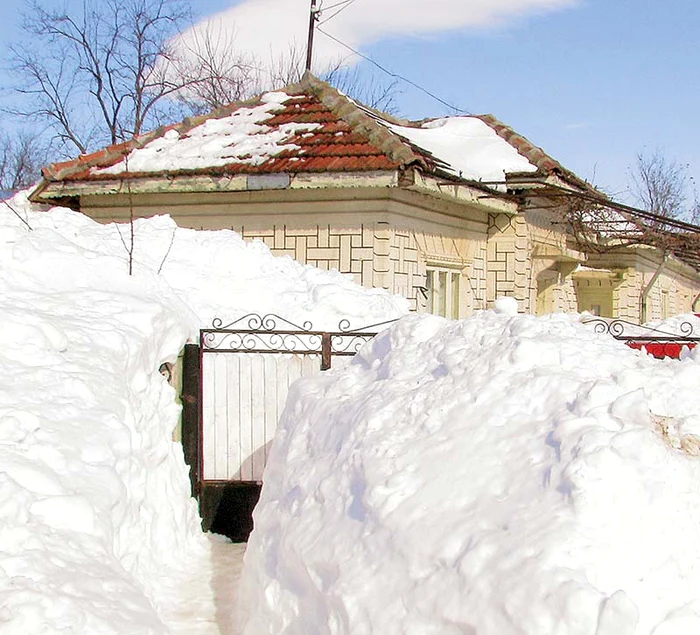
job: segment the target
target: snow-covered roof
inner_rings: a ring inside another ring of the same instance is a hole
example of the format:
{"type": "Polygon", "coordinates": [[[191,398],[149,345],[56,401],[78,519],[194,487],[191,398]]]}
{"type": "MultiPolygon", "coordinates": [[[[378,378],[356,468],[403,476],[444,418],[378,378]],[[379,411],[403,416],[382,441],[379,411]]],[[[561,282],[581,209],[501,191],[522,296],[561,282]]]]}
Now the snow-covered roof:
{"type": "Polygon", "coordinates": [[[204,169],[228,165],[233,162],[250,166],[260,165],[286,151],[291,153],[301,147],[289,142],[292,137],[317,130],[322,124],[293,122],[272,126],[265,123],[293,97],[282,92],[271,92],[263,95],[258,106],[240,108],[225,117],[207,119],[202,123],[187,131],[180,132],[177,128],[171,128],[142,147],[133,150],[119,162],[108,167],[92,169],[92,174],[121,174],[127,171],[148,173],[154,172],[204,169]]]}
{"type": "Polygon", "coordinates": [[[506,141],[497,134],[494,130],[478,117],[462,116],[443,118],[429,121],[419,126],[401,126],[386,123],[392,131],[438,158],[444,163],[447,170],[458,177],[483,181],[504,181],[506,174],[516,172],[536,172],[538,168],[506,141]]]}
{"type": "Polygon", "coordinates": [[[416,166],[426,173],[442,178],[475,182],[503,182],[509,173],[570,173],[545,153],[490,115],[449,117],[423,122],[399,121],[388,115],[368,109],[308,74],[302,82],[244,103],[232,105],[205,116],[184,121],[133,140],[68,162],[51,165],[43,170],[47,182],[79,182],[143,176],[170,176],[202,174],[319,173],[390,171],[416,166]]]}

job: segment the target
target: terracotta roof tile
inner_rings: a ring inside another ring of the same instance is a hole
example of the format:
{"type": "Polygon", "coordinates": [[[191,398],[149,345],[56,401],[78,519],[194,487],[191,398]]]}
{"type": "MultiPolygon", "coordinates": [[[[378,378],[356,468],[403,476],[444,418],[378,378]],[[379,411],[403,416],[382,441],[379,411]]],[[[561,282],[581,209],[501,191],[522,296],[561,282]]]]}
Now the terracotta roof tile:
{"type": "MultiPolygon", "coordinates": [[[[277,172],[357,172],[371,170],[394,170],[418,164],[424,171],[448,178],[459,179],[445,170],[446,164],[438,157],[394,133],[384,124],[392,119],[365,109],[314,77],[306,77],[300,84],[282,89],[291,97],[257,120],[261,131],[246,137],[254,143],[256,134],[274,137],[274,148],[269,157],[238,157],[226,162],[223,153],[207,166],[203,161],[178,164],[179,156],[173,161],[160,163],[171,167],[157,167],[148,172],[136,172],[133,164],[128,176],[165,176],[208,174],[235,174],[277,172]]],[[[207,122],[229,117],[244,109],[263,108],[263,97],[222,108],[209,115],[185,120],[179,124],[158,130],[128,142],[108,147],[72,161],[54,164],[43,171],[48,181],[75,181],[124,179],[126,172],[119,169],[126,155],[133,151],[135,155],[173,130],[179,134],[174,143],[188,139],[196,128],[207,122]]],[[[479,118],[541,171],[571,174],[541,150],[490,115],[479,118]]],[[[146,162],[140,169],[151,169],[146,162]]],[[[410,126],[420,126],[404,122],[410,126]]]]}
{"type": "MultiPolygon", "coordinates": [[[[282,126],[292,127],[288,137],[284,138],[282,151],[255,166],[243,156],[224,165],[186,170],[163,170],[164,175],[211,173],[240,173],[322,171],[335,172],[377,170],[395,170],[401,166],[401,161],[389,156],[385,150],[370,139],[370,134],[364,130],[353,129],[340,115],[327,105],[316,95],[312,93],[290,99],[261,123],[265,130],[276,129],[282,126]],[[293,124],[298,124],[301,130],[294,131],[293,124]],[[311,125],[307,130],[304,125],[311,125]]],[[[161,130],[136,140],[108,147],[98,152],[80,157],[76,160],[53,165],[45,170],[45,177],[51,180],[79,181],[90,180],[121,179],[125,173],[105,173],[100,170],[118,165],[132,149],[143,147],[169,130],[177,130],[181,138],[207,119],[200,117],[161,130]]],[[[222,110],[210,116],[214,119],[228,116],[237,110],[236,105],[222,110]]],[[[137,174],[132,170],[129,174],[133,179],[137,174]]],[[[251,107],[251,103],[245,103],[244,107],[251,107]]],[[[141,171],[140,176],[150,175],[141,171]]]]}
{"type": "Polygon", "coordinates": [[[490,127],[503,139],[516,149],[520,154],[526,158],[542,172],[548,174],[554,173],[559,175],[579,186],[585,189],[591,189],[591,186],[546,153],[540,147],[536,146],[527,139],[517,133],[510,127],[504,124],[492,115],[480,115],[479,118],[490,127]]]}

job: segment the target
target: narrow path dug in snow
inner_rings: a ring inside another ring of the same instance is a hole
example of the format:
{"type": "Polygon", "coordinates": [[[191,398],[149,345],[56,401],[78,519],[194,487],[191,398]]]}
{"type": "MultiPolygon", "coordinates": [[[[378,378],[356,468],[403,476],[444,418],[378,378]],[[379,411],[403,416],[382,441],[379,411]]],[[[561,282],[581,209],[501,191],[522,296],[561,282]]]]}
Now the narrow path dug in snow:
{"type": "Polygon", "coordinates": [[[212,585],[216,610],[216,621],[221,635],[238,635],[235,612],[238,586],[243,564],[243,558],[246,547],[246,543],[232,543],[228,538],[215,534],[209,534],[211,545],[212,572],[212,585]]]}

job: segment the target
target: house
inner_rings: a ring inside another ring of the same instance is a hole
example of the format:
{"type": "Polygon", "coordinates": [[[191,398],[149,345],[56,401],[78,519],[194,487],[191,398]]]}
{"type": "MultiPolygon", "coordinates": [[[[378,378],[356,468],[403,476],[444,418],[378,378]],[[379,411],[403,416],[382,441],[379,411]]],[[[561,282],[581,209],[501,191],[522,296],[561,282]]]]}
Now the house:
{"type": "Polygon", "coordinates": [[[29,197],[36,202],[66,205],[104,223],[168,212],[180,226],[209,229],[233,228],[246,238],[263,240],[275,254],[288,254],[302,262],[351,274],[364,286],[384,288],[407,297],[413,309],[458,318],[489,306],[499,295],[517,298],[521,312],[586,311],[633,320],[658,318],[690,310],[700,295],[697,226],[661,226],[611,201],[537,147],[492,116],[464,116],[414,122],[403,121],[362,106],[308,73],[299,84],[152,132],[134,140],[44,168],[44,179],[29,197]],[[611,217],[623,231],[608,231],[611,217]]]}

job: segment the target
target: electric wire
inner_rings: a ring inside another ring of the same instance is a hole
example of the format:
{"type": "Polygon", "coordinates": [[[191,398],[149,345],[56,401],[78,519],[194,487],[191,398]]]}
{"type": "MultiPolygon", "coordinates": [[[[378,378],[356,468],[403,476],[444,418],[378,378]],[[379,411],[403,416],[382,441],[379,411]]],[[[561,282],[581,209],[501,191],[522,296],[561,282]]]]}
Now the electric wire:
{"type": "Polygon", "coordinates": [[[331,6],[324,9],[324,12],[339,6],[342,7],[330,16],[319,22],[319,26],[326,23],[334,18],[354,3],[357,0],[344,0],[344,1],[331,6]]]}
{"type": "Polygon", "coordinates": [[[367,61],[389,76],[404,82],[410,85],[453,111],[459,113],[467,115],[471,113],[444,100],[427,89],[421,86],[415,82],[397,73],[392,72],[371,58],[364,54],[317,26],[318,31],[330,39],[339,44],[363,59],[367,61]]]}
{"type": "Polygon", "coordinates": [[[320,11],[325,11],[333,9],[342,5],[352,4],[356,0],[343,0],[327,7],[323,7],[323,3],[321,0],[321,4],[319,8],[320,11]]]}

